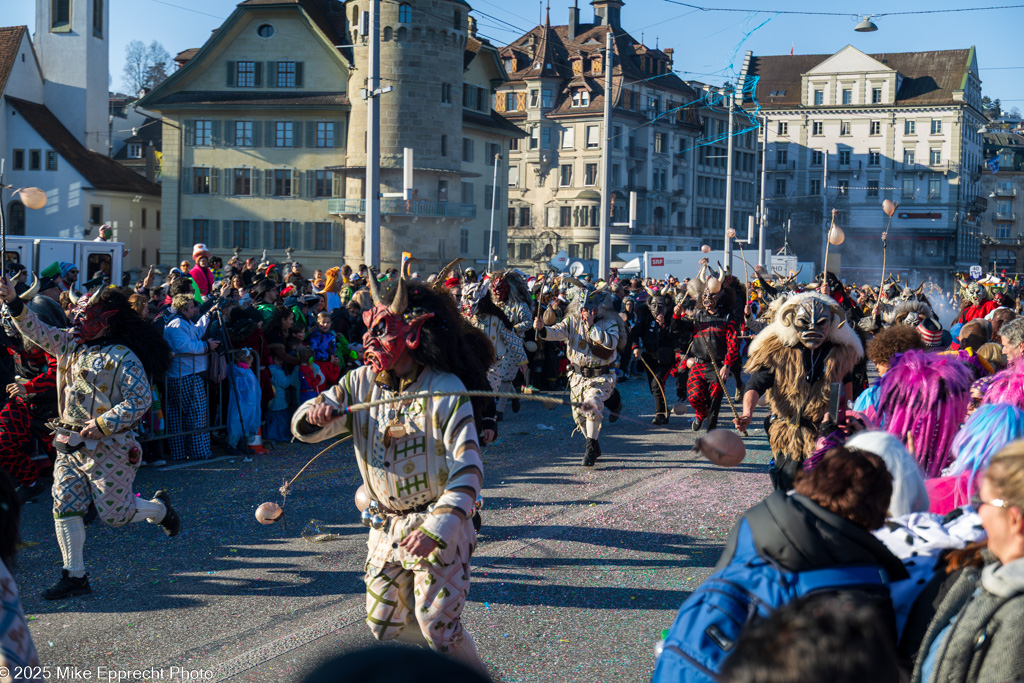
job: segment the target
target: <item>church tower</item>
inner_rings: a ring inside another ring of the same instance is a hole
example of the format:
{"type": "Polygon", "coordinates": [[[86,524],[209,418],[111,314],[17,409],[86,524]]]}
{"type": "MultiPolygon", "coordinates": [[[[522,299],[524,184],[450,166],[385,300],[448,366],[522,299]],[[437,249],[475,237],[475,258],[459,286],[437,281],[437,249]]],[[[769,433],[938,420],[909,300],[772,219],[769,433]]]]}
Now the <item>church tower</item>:
{"type": "Polygon", "coordinates": [[[36,27],[34,42],[45,81],[45,101],[47,106],[85,147],[105,155],[109,155],[109,20],[110,0],[36,0],[36,27]]]}

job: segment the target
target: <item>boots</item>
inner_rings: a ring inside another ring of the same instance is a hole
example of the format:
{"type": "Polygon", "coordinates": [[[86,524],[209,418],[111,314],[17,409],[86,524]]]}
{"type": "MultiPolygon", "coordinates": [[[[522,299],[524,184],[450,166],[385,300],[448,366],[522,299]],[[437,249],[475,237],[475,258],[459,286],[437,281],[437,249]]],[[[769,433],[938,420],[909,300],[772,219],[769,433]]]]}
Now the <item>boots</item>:
{"type": "Polygon", "coordinates": [[[66,569],[62,569],[62,577],[59,582],[42,593],[42,597],[47,600],[52,600],[63,599],[72,596],[91,594],[91,589],[87,574],[81,577],[71,577],[66,569]]]}
{"type": "Polygon", "coordinates": [[[166,535],[170,537],[176,536],[179,533],[181,524],[179,515],[172,506],[169,494],[165,490],[160,490],[155,493],[154,498],[160,500],[164,504],[166,511],[164,518],[159,523],[166,535]]]}
{"type": "Polygon", "coordinates": [[[601,452],[598,439],[587,438],[585,453],[582,463],[583,467],[592,467],[600,456],[601,452]]]}

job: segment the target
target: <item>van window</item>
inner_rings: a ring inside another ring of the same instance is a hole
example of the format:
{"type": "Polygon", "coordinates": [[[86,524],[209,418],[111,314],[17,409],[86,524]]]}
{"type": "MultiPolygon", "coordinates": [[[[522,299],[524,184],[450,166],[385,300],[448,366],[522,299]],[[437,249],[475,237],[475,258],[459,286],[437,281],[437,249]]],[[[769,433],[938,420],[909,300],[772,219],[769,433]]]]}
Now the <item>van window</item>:
{"type": "Polygon", "coordinates": [[[88,275],[87,280],[91,280],[103,273],[110,282],[112,264],[112,258],[110,254],[101,254],[95,253],[89,255],[87,265],[86,271],[88,275]]]}

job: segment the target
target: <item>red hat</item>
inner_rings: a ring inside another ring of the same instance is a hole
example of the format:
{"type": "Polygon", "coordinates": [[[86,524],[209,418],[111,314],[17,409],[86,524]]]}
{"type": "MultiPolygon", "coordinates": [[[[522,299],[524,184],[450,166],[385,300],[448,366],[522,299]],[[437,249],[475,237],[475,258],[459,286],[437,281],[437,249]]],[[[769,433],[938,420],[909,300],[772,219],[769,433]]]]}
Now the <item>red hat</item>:
{"type": "Polygon", "coordinates": [[[925,318],[916,328],[926,346],[935,347],[941,345],[942,333],[942,327],[933,319],[929,318],[925,318]]]}
{"type": "Polygon", "coordinates": [[[460,284],[460,280],[456,277],[448,277],[444,283],[444,287],[451,289],[458,287],[460,284]]]}
{"type": "Polygon", "coordinates": [[[202,256],[210,257],[210,253],[207,247],[204,243],[197,243],[193,246],[192,257],[193,261],[197,261],[202,256]]]}

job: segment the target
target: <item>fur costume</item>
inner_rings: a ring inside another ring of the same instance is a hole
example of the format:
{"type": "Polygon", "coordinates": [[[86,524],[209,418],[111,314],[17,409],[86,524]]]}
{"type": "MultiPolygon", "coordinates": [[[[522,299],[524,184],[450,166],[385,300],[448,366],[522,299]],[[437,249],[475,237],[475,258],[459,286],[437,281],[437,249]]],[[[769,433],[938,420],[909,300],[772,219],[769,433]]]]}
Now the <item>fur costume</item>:
{"type": "Polygon", "coordinates": [[[516,270],[495,272],[491,279],[490,293],[492,298],[512,323],[516,334],[522,338],[532,325],[533,320],[532,307],[532,296],[521,273],[516,270]]]}
{"type": "Polygon", "coordinates": [[[726,276],[721,268],[718,277],[705,277],[707,268],[703,267],[698,277],[691,279],[687,286],[687,294],[698,301],[697,310],[688,315],[680,329],[683,339],[691,339],[686,354],[695,360],[687,375],[687,397],[695,412],[694,429],[699,429],[706,418],[711,418],[706,426],[709,430],[715,427],[722,397],[723,387],[716,375],[720,369],[733,367],[739,359],[739,336],[743,318],[742,309],[736,314],[736,288],[735,277],[726,276]]]}
{"type": "Polygon", "coordinates": [[[783,455],[800,462],[814,451],[820,423],[828,411],[830,384],[841,381],[851,373],[864,352],[860,339],[845,321],[845,313],[831,298],[814,291],[790,296],[780,307],[775,320],[754,339],[750,347],[746,370],[752,374],[759,370],[770,369],[774,374],[774,383],[766,395],[774,419],[769,430],[769,439],[772,450],[777,456],[783,455]],[[801,305],[815,299],[831,312],[825,339],[833,345],[825,361],[825,374],[812,386],[807,382],[803,357],[806,348],[794,320],[801,305]]]}
{"type": "Polygon", "coordinates": [[[927,477],[937,477],[952,459],[951,444],[966,416],[970,398],[969,390],[974,377],[971,367],[956,356],[936,354],[915,350],[910,350],[896,357],[879,384],[879,412],[885,415],[887,431],[902,439],[922,467],[927,477]]]}

